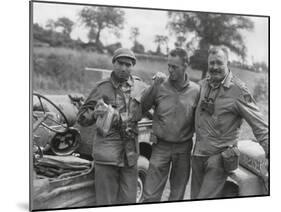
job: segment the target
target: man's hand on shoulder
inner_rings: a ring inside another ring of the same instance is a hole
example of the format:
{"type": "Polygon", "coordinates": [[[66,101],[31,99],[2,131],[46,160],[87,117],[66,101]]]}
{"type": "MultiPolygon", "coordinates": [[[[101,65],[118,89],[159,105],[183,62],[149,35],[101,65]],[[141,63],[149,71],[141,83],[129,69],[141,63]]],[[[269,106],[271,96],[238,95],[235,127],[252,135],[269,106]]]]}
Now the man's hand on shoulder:
{"type": "Polygon", "coordinates": [[[154,84],[157,85],[159,85],[164,82],[167,77],[167,75],[165,73],[161,72],[157,72],[153,77],[152,79],[154,80],[154,84]]]}

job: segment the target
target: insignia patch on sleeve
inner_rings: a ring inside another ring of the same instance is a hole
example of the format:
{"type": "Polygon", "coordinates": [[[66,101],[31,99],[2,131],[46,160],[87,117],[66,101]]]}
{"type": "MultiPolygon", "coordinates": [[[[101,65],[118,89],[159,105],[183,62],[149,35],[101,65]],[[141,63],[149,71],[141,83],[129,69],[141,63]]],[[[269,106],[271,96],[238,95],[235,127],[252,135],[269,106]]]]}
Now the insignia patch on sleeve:
{"type": "Polygon", "coordinates": [[[243,96],[245,101],[249,103],[251,103],[253,101],[251,95],[249,94],[244,94],[243,96]]]}
{"type": "Polygon", "coordinates": [[[252,96],[248,88],[244,85],[241,87],[243,99],[246,101],[244,102],[250,103],[255,102],[255,101],[252,96]]]}

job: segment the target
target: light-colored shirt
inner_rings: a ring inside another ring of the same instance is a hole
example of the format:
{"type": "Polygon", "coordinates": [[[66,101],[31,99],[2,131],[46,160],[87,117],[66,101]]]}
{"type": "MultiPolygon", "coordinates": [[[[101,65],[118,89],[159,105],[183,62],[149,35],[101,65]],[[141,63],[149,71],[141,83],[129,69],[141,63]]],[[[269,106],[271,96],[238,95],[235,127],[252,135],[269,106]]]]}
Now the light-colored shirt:
{"type": "Polygon", "coordinates": [[[199,96],[199,85],[193,82],[189,81],[186,74],[186,80],[184,84],[181,88],[177,90],[168,79],[159,85],[153,85],[146,91],[141,100],[141,103],[143,112],[148,110],[154,105],[153,126],[153,131],[156,136],[161,140],[174,143],[180,143],[185,142],[189,140],[193,137],[194,131],[194,116],[195,110],[199,96]]]}

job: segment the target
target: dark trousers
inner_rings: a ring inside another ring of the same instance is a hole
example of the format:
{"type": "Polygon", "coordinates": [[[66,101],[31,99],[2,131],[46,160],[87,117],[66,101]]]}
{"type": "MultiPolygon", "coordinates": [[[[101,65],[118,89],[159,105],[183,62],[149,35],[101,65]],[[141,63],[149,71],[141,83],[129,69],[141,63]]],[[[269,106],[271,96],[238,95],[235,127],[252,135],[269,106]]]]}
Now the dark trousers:
{"type": "Polygon", "coordinates": [[[169,179],[170,183],[170,190],[169,201],[177,200],[181,200],[183,199],[186,187],[190,174],[190,153],[192,146],[192,141],[187,142],[179,144],[167,143],[166,141],[165,143],[160,141],[152,146],[152,155],[151,155],[149,167],[145,182],[144,191],[144,202],[159,202],[160,200],[168,178],[169,171],[170,169],[170,175],[169,179]]]}
{"type": "Polygon", "coordinates": [[[136,203],[137,183],[137,165],[130,167],[120,167],[108,165],[95,164],[95,179],[96,199],[97,205],[125,204],[132,203],[136,203]]]}
{"type": "Polygon", "coordinates": [[[199,156],[192,156],[192,170],[191,193],[191,199],[200,199],[215,198],[222,197],[222,191],[225,183],[228,176],[228,173],[224,170],[222,158],[221,154],[215,154],[217,155],[203,157],[199,156]]]}

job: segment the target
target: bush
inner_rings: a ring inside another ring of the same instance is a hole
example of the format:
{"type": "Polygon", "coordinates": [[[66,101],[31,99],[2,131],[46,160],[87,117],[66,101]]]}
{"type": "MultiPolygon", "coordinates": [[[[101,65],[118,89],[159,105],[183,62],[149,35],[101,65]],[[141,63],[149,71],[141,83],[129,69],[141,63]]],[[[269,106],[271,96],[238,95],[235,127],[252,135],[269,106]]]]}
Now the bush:
{"type": "Polygon", "coordinates": [[[145,51],[144,46],[140,43],[136,41],[135,41],[134,45],[131,49],[134,53],[138,53],[143,54],[145,51]]]}
{"type": "Polygon", "coordinates": [[[207,60],[208,62],[208,51],[204,50],[196,50],[194,54],[190,57],[190,64],[193,70],[194,69],[200,70],[207,71],[208,65],[207,60]]]}
{"type": "Polygon", "coordinates": [[[54,48],[34,48],[33,63],[34,89],[43,90],[54,91],[59,90],[64,91],[79,92],[83,92],[92,88],[94,81],[100,80],[100,78],[90,78],[85,75],[84,67],[91,67],[105,69],[112,69],[111,57],[107,55],[91,52],[81,51],[64,48],[54,48]]]}
{"type": "Polygon", "coordinates": [[[267,77],[263,77],[256,81],[256,84],[254,88],[253,95],[254,99],[257,101],[269,100],[268,99],[268,79],[267,77]]]}

